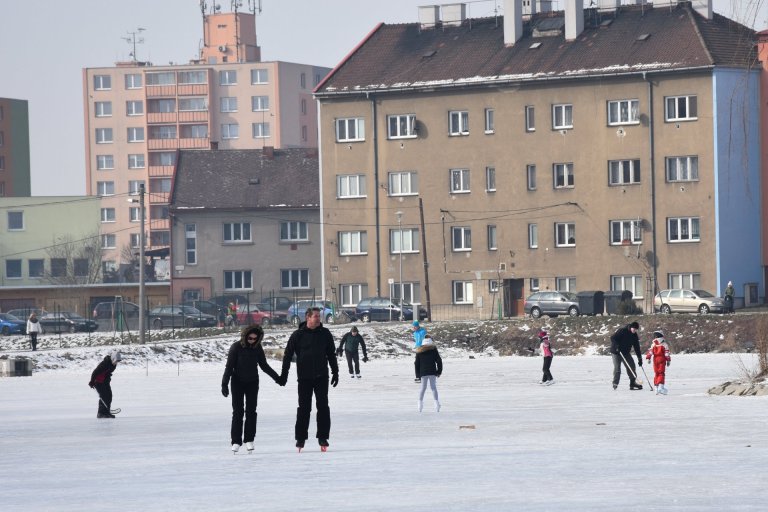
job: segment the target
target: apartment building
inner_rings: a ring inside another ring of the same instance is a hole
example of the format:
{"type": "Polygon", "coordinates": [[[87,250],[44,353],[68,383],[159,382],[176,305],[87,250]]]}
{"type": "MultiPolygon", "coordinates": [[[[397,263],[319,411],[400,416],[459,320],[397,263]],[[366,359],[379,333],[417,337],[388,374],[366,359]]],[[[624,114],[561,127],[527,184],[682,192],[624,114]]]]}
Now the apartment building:
{"type": "Polygon", "coordinates": [[[317,146],[317,117],[311,91],[330,69],[316,66],[276,61],[262,63],[256,38],[255,17],[252,13],[219,13],[204,14],[204,42],[199,59],[184,65],[157,66],[144,62],[122,62],[113,67],[87,68],[83,71],[87,189],[87,194],[103,197],[100,218],[105,269],[110,270],[126,264],[130,254],[138,249],[140,242],[140,207],[126,200],[138,195],[142,184],[147,192],[145,205],[147,250],[166,248],[170,245],[169,199],[173,186],[178,150],[283,148],[317,146]]]}
{"type": "Polygon", "coordinates": [[[31,195],[30,157],[29,124],[28,101],[18,99],[0,98],[0,197],[27,197],[31,195]]]}
{"type": "Polygon", "coordinates": [[[585,9],[581,0],[565,0],[565,11],[536,11],[536,2],[505,0],[503,17],[467,19],[464,4],[420,7],[418,24],[378,25],[314,91],[320,105],[321,207],[323,222],[323,266],[326,293],[336,292],[346,307],[369,295],[385,295],[430,305],[433,318],[521,315],[524,297],[537,290],[630,290],[646,312],[652,311],[652,296],[660,289],[674,287],[703,288],[719,294],[730,279],[738,290],[737,304],[758,302],[765,295],[761,248],[760,67],[753,44],[754,32],[712,11],[711,3],[600,1],[585,9]]]}

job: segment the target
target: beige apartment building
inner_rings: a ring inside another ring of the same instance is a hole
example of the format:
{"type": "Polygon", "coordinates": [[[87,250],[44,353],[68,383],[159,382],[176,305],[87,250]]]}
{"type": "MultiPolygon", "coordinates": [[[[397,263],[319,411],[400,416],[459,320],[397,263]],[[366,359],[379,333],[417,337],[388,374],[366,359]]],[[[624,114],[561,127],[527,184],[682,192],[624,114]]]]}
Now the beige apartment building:
{"type": "Polygon", "coordinates": [[[711,3],[697,10],[688,2],[630,5],[603,1],[594,9],[583,9],[580,0],[566,0],[565,11],[524,12],[521,0],[506,0],[503,18],[466,19],[462,4],[421,8],[419,24],[379,25],[314,91],[320,103],[321,203],[326,294],[336,293],[346,307],[367,296],[399,297],[430,306],[433,319],[522,315],[524,298],[536,290],[589,291],[630,291],[647,313],[653,310],[652,296],[662,288],[703,288],[719,294],[730,279],[738,290],[737,304],[756,303],[764,294],[760,244],[759,72],[752,43],[754,32],[711,11],[711,3]]]}
{"type": "Polygon", "coordinates": [[[183,65],[156,66],[145,62],[122,62],[113,67],[87,68],[83,70],[87,187],[87,194],[101,196],[100,224],[106,269],[126,264],[139,247],[141,214],[137,198],[142,184],[147,192],[145,204],[146,249],[167,249],[171,240],[169,221],[169,197],[172,191],[178,150],[288,148],[317,146],[317,116],[311,91],[330,70],[322,67],[277,61],[262,63],[256,39],[255,16],[251,13],[217,13],[204,14],[204,43],[199,60],[183,65]]]}

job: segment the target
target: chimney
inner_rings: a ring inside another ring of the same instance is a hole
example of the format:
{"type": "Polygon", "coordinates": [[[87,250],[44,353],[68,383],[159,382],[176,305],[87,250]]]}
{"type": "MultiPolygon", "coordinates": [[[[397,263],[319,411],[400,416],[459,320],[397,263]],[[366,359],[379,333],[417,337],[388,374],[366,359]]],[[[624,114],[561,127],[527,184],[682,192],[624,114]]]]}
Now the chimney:
{"type": "Polygon", "coordinates": [[[621,4],[621,0],[599,0],[598,5],[598,9],[600,12],[611,11],[615,11],[619,8],[621,4]]]}
{"type": "Polygon", "coordinates": [[[265,146],[262,148],[263,156],[270,160],[274,160],[274,147],[272,146],[265,146]]]}
{"type": "Polygon", "coordinates": [[[523,34],[522,11],[522,0],[504,0],[504,16],[503,20],[504,34],[504,43],[507,47],[512,46],[521,39],[523,34]]]}
{"type": "Polygon", "coordinates": [[[583,32],[584,26],[583,4],[583,0],[565,0],[565,41],[573,41],[583,32]]]}
{"type": "Polygon", "coordinates": [[[710,20],[713,18],[713,13],[712,0],[693,0],[691,3],[695,11],[696,11],[704,17],[710,20]]]}
{"type": "Polygon", "coordinates": [[[443,26],[460,26],[466,18],[466,3],[455,3],[453,4],[443,4],[442,9],[443,16],[442,18],[443,26]]]}
{"type": "Polygon", "coordinates": [[[418,6],[418,15],[420,26],[422,30],[435,28],[439,20],[439,5],[418,6]]]}

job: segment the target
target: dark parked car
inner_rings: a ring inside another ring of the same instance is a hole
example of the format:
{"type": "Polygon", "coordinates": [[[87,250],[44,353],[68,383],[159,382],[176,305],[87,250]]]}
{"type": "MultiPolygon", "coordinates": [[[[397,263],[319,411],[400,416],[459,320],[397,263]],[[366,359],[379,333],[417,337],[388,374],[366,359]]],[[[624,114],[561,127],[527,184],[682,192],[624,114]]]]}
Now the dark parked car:
{"type": "Polygon", "coordinates": [[[552,291],[541,291],[531,294],[525,301],[524,310],[526,314],[530,314],[534,318],[538,318],[543,315],[547,315],[553,317],[560,315],[578,316],[580,314],[578,298],[576,294],[570,292],[552,291]]]}
{"type": "Polygon", "coordinates": [[[157,329],[176,327],[212,327],[217,325],[217,319],[212,315],[206,314],[195,308],[189,306],[175,305],[164,305],[152,309],[149,313],[148,319],[152,328],[157,329]]]}
{"type": "MultiPolygon", "coordinates": [[[[357,305],[355,309],[355,316],[364,322],[376,321],[403,320],[413,320],[413,304],[405,303],[401,313],[401,308],[397,300],[383,297],[369,297],[361,300],[357,305]]],[[[426,309],[419,307],[418,318],[420,320],[427,318],[427,313],[426,309]]]]}
{"type": "Polygon", "coordinates": [[[118,313],[122,314],[125,318],[138,318],[139,314],[139,306],[135,303],[123,301],[115,301],[113,302],[100,302],[95,305],[92,314],[92,318],[96,320],[110,320],[118,318],[118,313]]]}
{"type": "Polygon", "coordinates": [[[224,306],[220,306],[214,302],[207,300],[193,300],[182,302],[181,305],[193,307],[204,313],[214,316],[219,320],[223,321],[227,313],[226,303],[224,306]]]}
{"type": "Polygon", "coordinates": [[[97,322],[85,318],[73,312],[62,311],[57,313],[49,313],[39,318],[39,322],[43,332],[86,332],[92,332],[97,330],[98,326],[97,322]]]}
{"type": "Polygon", "coordinates": [[[0,313],[0,331],[3,335],[18,334],[26,334],[26,321],[7,313],[0,313]]]}

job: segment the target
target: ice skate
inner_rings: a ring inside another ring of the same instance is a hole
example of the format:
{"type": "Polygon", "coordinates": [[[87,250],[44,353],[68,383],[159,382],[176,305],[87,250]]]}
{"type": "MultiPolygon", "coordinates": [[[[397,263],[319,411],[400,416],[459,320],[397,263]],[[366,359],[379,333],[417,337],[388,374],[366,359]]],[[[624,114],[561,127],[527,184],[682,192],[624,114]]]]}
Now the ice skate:
{"type": "Polygon", "coordinates": [[[252,442],[246,442],[245,445],[248,452],[248,453],[252,453],[254,449],[254,443],[252,442]]]}
{"type": "Polygon", "coordinates": [[[296,443],[296,447],[300,453],[305,444],[305,440],[297,440],[296,443]]]}
{"type": "Polygon", "coordinates": [[[241,446],[240,444],[232,444],[231,449],[233,452],[233,454],[236,454],[239,450],[241,446]]]}
{"type": "Polygon", "coordinates": [[[322,452],[326,452],[329,446],[329,443],[327,439],[319,439],[318,441],[322,452]]]}
{"type": "Polygon", "coordinates": [[[440,402],[436,400],[435,405],[436,412],[440,412],[441,406],[440,402]]]}

